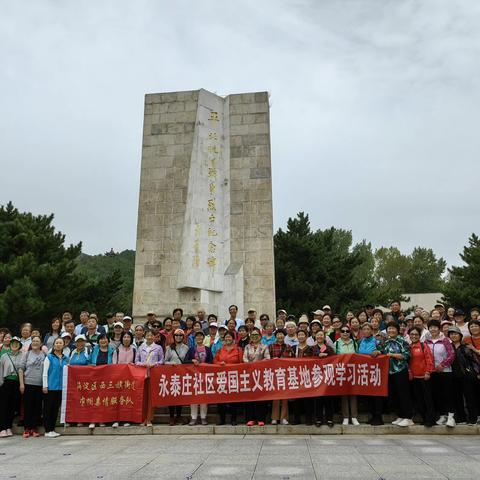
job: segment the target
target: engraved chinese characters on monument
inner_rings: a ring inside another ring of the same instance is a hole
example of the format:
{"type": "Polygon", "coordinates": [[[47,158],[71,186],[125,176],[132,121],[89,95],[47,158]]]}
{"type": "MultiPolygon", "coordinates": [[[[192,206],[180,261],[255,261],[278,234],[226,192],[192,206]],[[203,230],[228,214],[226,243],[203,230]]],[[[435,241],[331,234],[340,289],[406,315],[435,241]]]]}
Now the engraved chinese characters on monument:
{"type": "Polygon", "coordinates": [[[239,316],[244,316],[244,308],[252,307],[259,311],[272,315],[275,308],[271,179],[268,94],[264,92],[233,95],[221,97],[204,90],[146,95],[134,292],[134,316],[143,316],[151,309],[161,316],[170,314],[174,307],[181,306],[187,314],[200,307],[226,318],[229,304],[239,305],[239,316]]]}

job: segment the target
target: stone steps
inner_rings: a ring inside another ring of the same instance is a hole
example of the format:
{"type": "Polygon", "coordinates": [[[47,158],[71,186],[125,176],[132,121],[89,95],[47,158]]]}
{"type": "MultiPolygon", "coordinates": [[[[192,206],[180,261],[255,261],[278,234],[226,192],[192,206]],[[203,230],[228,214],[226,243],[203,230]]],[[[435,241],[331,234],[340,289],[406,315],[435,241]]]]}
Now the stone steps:
{"type": "MultiPolygon", "coordinates": [[[[220,426],[212,424],[207,426],[190,426],[186,425],[178,426],[158,425],[154,423],[153,427],[135,426],[114,428],[110,427],[97,427],[91,431],[88,427],[57,427],[57,431],[63,435],[199,435],[406,435],[478,435],[480,431],[480,426],[459,425],[455,427],[437,426],[429,428],[419,425],[403,428],[388,424],[381,426],[372,426],[365,424],[358,426],[344,426],[337,424],[332,428],[325,426],[320,427],[301,425],[283,425],[259,427],[249,427],[245,425],[229,426],[231,425],[220,426]]],[[[13,432],[20,435],[23,431],[23,427],[14,427],[13,432]]],[[[38,430],[43,433],[43,428],[38,430]]]]}

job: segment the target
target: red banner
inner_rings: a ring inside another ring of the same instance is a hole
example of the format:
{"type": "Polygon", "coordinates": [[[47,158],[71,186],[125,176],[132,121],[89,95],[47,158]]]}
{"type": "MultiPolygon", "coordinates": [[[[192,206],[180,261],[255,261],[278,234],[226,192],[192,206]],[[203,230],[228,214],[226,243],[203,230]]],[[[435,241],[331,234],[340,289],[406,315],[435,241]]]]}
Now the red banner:
{"type": "Polygon", "coordinates": [[[139,423],[143,421],[143,408],[146,367],[121,364],[99,366],[70,366],[64,369],[64,380],[67,385],[66,394],[62,407],[62,416],[65,415],[65,422],[94,423],[99,423],[121,421],[139,423]]]}
{"type": "Polygon", "coordinates": [[[388,396],[388,377],[389,359],[385,355],[374,358],[366,355],[352,354],[345,354],[319,358],[287,359],[264,360],[259,362],[220,366],[216,365],[165,365],[153,367],[151,371],[150,393],[152,406],[220,403],[225,403],[332,395],[357,395],[388,396]]]}

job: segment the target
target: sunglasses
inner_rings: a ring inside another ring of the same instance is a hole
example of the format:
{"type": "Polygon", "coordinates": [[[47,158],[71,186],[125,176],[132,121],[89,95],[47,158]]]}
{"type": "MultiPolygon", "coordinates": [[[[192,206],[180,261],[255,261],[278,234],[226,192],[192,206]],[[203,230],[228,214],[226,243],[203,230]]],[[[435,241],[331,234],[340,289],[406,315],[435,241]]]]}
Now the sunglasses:
{"type": "Polygon", "coordinates": [[[342,329],[341,332],[342,333],[350,333],[350,330],[346,329],[342,329]]]}
{"type": "Polygon", "coordinates": [[[185,335],[181,334],[176,334],[173,336],[178,337],[182,337],[185,335]]]}
{"type": "Polygon", "coordinates": [[[160,328],[160,325],[152,325],[152,328],[160,328]]]}

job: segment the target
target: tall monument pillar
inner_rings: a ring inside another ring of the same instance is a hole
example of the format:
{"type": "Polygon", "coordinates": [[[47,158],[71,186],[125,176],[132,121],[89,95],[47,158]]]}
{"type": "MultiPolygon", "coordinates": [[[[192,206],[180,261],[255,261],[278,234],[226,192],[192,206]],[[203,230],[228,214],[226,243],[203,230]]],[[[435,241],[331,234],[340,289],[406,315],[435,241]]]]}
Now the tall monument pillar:
{"type": "Polygon", "coordinates": [[[201,305],[209,313],[216,313],[222,320],[228,317],[228,306],[235,303],[239,308],[239,316],[245,316],[247,308],[255,308],[259,314],[266,313],[273,317],[275,310],[272,201],[269,111],[267,92],[237,94],[221,97],[202,89],[202,90],[145,95],[145,107],[136,253],[133,311],[134,317],[144,317],[150,309],[163,317],[171,314],[174,307],[181,307],[186,314],[195,312],[201,305]]]}

